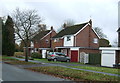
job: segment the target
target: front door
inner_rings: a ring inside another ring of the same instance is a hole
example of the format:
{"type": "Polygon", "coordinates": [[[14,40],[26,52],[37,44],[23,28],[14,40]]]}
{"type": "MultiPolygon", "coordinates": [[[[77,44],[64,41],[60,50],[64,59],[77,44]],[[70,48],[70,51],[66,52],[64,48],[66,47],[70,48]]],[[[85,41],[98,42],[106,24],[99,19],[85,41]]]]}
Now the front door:
{"type": "Polygon", "coordinates": [[[71,53],[71,62],[78,62],[78,51],[76,50],[72,50],[71,53]]]}

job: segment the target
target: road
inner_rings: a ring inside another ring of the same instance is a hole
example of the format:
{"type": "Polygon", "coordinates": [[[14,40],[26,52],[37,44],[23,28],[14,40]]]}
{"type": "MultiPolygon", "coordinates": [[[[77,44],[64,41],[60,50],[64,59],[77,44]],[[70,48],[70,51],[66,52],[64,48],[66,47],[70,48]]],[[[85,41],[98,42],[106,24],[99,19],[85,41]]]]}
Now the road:
{"type": "Polygon", "coordinates": [[[40,73],[34,72],[32,71],[19,68],[12,65],[10,65],[3,63],[2,68],[2,80],[5,81],[66,81],[64,79],[55,77],[48,75],[40,73]]]}

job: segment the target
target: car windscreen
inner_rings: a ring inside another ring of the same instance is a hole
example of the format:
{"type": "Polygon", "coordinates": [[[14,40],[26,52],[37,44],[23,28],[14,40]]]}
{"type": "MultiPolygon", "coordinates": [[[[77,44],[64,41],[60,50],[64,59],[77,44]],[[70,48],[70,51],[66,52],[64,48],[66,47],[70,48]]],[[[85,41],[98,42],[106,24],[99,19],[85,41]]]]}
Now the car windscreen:
{"type": "Polygon", "coordinates": [[[65,54],[63,53],[57,53],[57,55],[61,56],[65,56],[65,54]]]}

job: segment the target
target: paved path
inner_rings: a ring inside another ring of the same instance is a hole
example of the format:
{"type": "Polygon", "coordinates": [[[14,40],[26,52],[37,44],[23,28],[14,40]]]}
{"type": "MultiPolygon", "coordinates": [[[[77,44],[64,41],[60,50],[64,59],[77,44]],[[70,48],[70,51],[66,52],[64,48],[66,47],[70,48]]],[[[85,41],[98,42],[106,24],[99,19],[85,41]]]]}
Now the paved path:
{"type": "Polygon", "coordinates": [[[22,69],[14,66],[12,65],[4,64],[3,62],[2,69],[2,73],[3,71],[2,76],[2,80],[5,81],[65,81],[65,79],[59,78],[52,76],[40,73],[31,71],[29,70],[22,69]]]}
{"type": "MultiPolygon", "coordinates": [[[[40,65],[35,65],[32,67],[45,66],[59,66],[63,67],[77,70],[81,70],[91,72],[97,73],[104,74],[112,76],[116,76],[120,77],[120,75],[116,74],[107,73],[103,72],[95,71],[91,70],[83,69],[78,68],[68,67],[70,65],[66,66],[65,64],[53,63],[55,64],[51,63],[46,63],[38,61],[30,60],[28,61],[31,62],[40,63],[40,65]]],[[[16,58],[23,61],[24,61],[24,59],[16,58]]],[[[81,63],[80,65],[82,66],[81,63]]],[[[28,67],[30,67],[29,65],[28,67]]],[[[67,62],[67,64],[68,64],[68,63],[67,62]]],[[[76,63],[76,65],[77,65],[77,64],[76,63]]],[[[27,66],[26,65],[26,67],[27,67],[27,66]]]]}

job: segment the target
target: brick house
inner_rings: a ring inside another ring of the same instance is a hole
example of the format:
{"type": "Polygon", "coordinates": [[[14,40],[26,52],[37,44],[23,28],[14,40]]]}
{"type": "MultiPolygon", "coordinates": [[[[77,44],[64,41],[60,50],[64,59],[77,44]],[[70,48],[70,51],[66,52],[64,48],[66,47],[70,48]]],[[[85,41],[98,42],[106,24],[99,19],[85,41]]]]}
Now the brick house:
{"type": "Polygon", "coordinates": [[[51,25],[51,30],[41,31],[32,38],[31,44],[31,48],[35,48],[30,52],[37,52],[41,54],[42,54],[42,58],[46,58],[46,55],[47,51],[53,50],[51,48],[51,41],[52,43],[51,38],[56,35],[56,33],[52,26],[51,25]]]}
{"type": "MultiPolygon", "coordinates": [[[[120,50],[116,50],[116,64],[120,64],[120,50]]],[[[118,35],[118,49],[120,46],[120,26],[118,30],[117,29],[118,35]]],[[[120,67],[119,66],[119,68],[120,68],[120,67]]]]}
{"type": "Polygon", "coordinates": [[[99,41],[98,41],[100,37],[97,34],[92,27],[92,22],[91,20],[88,22],[76,25],[66,27],[53,37],[52,38],[52,49],[53,47],[54,51],[58,51],[63,52],[68,55],[71,59],[71,62],[80,62],[80,54],[83,53],[87,53],[85,54],[92,53],[99,53],[99,41]]]}

